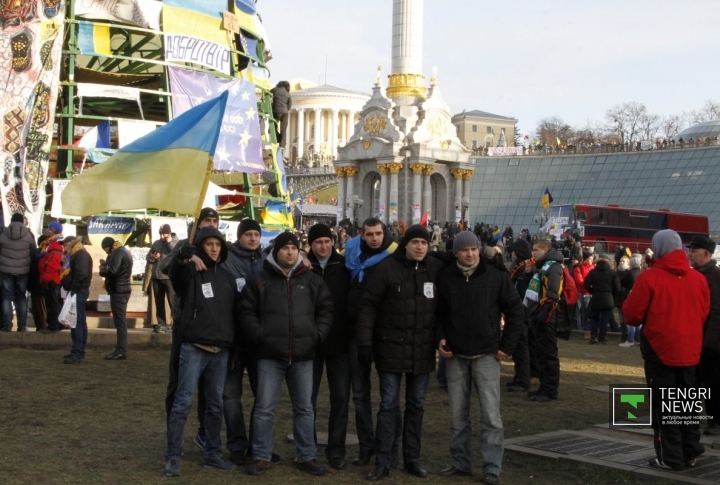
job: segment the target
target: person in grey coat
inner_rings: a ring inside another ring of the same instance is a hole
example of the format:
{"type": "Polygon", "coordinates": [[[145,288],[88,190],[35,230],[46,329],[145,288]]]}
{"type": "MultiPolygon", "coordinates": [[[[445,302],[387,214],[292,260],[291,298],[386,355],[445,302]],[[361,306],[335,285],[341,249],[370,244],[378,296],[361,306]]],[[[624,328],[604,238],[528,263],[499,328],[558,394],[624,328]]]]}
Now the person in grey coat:
{"type": "Polygon", "coordinates": [[[11,223],[0,231],[0,285],[2,289],[3,331],[8,332],[12,331],[12,320],[13,316],[12,303],[14,303],[17,315],[18,332],[27,332],[27,301],[26,294],[31,261],[37,247],[33,234],[24,224],[24,216],[20,213],[14,213],[11,218],[11,223]]]}
{"type": "Polygon", "coordinates": [[[271,91],[273,95],[272,109],[273,113],[273,117],[276,121],[276,129],[277,143],[282,144],[288,125],[288,120],[289,114],[292,104],[292,100],[289,92],[290,90],[290,84],[286,81],[280,81],[271,91]]]}

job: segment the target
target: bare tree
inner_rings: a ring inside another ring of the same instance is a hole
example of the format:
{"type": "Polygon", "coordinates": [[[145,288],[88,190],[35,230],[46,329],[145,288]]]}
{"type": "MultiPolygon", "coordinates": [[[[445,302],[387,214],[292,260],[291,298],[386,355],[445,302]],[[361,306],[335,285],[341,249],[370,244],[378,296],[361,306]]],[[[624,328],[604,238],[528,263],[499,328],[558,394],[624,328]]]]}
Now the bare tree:
{"type": "Polygon", "coordinates": [[[670,140],[682,130],[686,125],[686,123],[683,115],[670,115],[662,118],[660,125],[660,130],[666,139],[670,140]]]}
{"type": "Polygon", "coordinates": [[[606,111],[606,118],[610,125],[608,130],[618,135],[623,143],[633,141],[638,133],[641,119],[647,115],[647,108],[642,103],[632,102],[627,102],[622,105],[618,105],[606,111]]]}
{"type": "Polygon", "coordinates": [[[701,109],[696,111],[691,112],[692,118],[692,123],[698,123],[715,120],[720,118],[720,103],[716,102],[712,100],[706,100],[705,103],[701,109]]]}
{"type": "Polygon", "coordinates": [[[536,130],[536,137],[540,142],[551,146],[556,144],[558,139],[563,144],[567,144],[569,140],[573,138],[573,130],[571,126],[566,123],[560,118],[556,116],[551,116],[553,117],[544,118],[539,121],[536,130]]]}
{"type": "Polygon", "coordinates": [[[643,140],[654,140],[656,137],[661,125],[661,116],[656,114],[645,113],[640,119],[638,123],[639,128],[638,132],[643,140]]]}

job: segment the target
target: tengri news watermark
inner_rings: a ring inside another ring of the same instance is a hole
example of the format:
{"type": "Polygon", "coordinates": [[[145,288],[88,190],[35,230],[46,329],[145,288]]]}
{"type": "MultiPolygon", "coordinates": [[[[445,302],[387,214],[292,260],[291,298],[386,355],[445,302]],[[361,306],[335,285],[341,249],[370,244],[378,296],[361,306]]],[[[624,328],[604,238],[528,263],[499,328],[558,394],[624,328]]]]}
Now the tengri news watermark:
{"type": "Polygon", "coordinates": [[[706,414],[706,400],[711,398],[711,389],[699,387],[691,388],[665,387],[641,387],[636,384],[628,384],[624,385],[612,384],[608,386],[610,391],[609,422],[611,428],[615,427],[619,428],[659,426],[664,427],[691,426],[695,427],[707,420],[714,418],[706,414]]]}

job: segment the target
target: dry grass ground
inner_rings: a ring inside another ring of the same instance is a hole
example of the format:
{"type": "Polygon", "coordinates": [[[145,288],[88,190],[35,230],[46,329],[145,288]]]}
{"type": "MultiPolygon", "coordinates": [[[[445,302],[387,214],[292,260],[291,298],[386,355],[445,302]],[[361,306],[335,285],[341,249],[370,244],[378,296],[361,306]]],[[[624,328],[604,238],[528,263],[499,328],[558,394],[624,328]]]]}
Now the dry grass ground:
{"type": "MultiPolygon", "coordinates": [[[[363,476],[370,470],[350,466],[344,471],[330,470],[326,477],[316,478],[300,473],[292,466],[293,446],[283,439],[291,431],[291,411],[287,396],[283,395],[276,426],[276,449],[284,458],[283,462],[261,477],[201,469],[201,452],[191,443],[197,424],[194,412],[188,422],[181,479],[163,477],[165,433],[164,397],[167,375],[168,348],[150,348],[132,349],[128,361],[108,362],[101,358],[108,349],[90,349],[83,365],[67,366],[60,363],[65,350],[0,347],[0,483],[36,485],[65,484],[106,484],[129,485],[167,483],[184,483],[331,484],[364,483],[363,476]]],[[[616,345],[590,346],[580,339],[561,343],[562,375],[559,401],[547,403],[531,403],[524,394],[510,393],[503,394],[504,427],[508,438],[561,429],[579,430],[607,420],[608,396],[585,388],[609,383],[642,382],[642,363],[638,348],[624,349],[616,345]]],[[[641,483],[632,477],[601,469],[563,464],[513,453],[506,453],[501,481],[505,484],[585,484],[641,483]]],[[[439,389],[433,375],[426,405],[422,461],[432,474],[426,481],[412,477],[399,470],[393,470],[386,484],[470,482],[470,479],[443,479],[435,473],[450,463],[447,449],[449,434],[447,394],[439,389]]],[[[320,397],[319,429],[324,430],[327,417],[327,393],[324,389],[320,397]]],[[[503,366],[503,381],[508,380],[513,370],[509,363],[503,366]]],[[[349,459],[356,454],[356,447],[349,447],[349,459]]],[[[476,472],[481,461],[477,453],[476,472]]],[[[355,429],[351,418],[350,431],[355,429]]],[[[246,396],[251,395],[246,384],[246,396]]],[[[476,432],[476,447],[480,441],[476,432]]]]}

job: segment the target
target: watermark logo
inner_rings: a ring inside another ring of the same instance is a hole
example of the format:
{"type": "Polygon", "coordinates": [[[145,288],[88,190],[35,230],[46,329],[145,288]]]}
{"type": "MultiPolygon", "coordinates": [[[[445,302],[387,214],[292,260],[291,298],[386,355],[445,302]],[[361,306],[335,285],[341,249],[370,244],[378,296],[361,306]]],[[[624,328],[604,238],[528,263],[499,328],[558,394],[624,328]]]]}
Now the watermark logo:
{"type": "Polygon", "coordinates": [[[611,416],[610,423],[612,427],[639,426],[652,426],[652,420],[651,406],[653,396],[652,389],[644,387],[611,385],[610,390],[611,404],[610,408],[611,416]]]}

